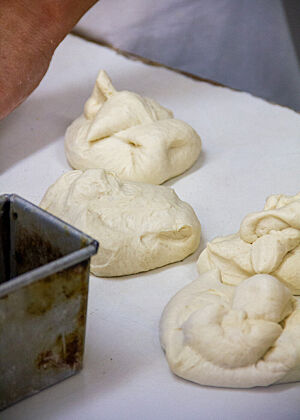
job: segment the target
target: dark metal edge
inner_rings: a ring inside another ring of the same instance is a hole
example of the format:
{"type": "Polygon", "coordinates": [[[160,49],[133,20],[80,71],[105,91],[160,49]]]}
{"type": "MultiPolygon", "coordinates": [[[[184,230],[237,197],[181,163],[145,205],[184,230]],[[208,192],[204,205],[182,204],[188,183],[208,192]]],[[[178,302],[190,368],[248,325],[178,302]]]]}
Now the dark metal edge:
{"type": "Polygon", "coordinates": [[[12,292],[17,289],[24,286],[28,285],[35,281],[49,276],[55,273],[63,270],[79,263],[89,258],[97,252],[98,246],[93,243],[82,249],[78,250],[59,259],[51,262],[28,272],[14,278],[0,285],[0,298],[5,295],[12,292]]]}
{"type": "Polygon", "coordinates": [[[85,239],[87,242],[86,246],[60,258],[56,260],[30,271],[14,278],[4,283],[0,284],[0,297],[9,293],[19,288],[29,284],[37,280],[68,268],[89,258],[97,252],[99,244],[96,240],[67,223],[58,218],[16,194],[2,194],[0,197],[11,202],[14,201],[27,206],[48,219],[57,224],[62,228],[68,227],[70,233],[85,239]]]}

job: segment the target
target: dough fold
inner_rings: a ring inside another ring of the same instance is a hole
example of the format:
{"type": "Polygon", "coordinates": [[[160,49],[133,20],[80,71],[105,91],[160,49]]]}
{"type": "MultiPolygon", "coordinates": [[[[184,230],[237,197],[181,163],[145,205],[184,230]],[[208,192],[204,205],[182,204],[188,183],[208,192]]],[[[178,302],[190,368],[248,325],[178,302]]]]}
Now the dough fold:
{"type": "Polygon", "coordinates": [[[266,274],[258,274],[248,278],[235,287],[223,284],[219,270],[215,269],[201,275],[199,279],[186,286],[171,299],[164,310],[160,325],[160,339],[170,367],[176,375],[203,385],[246,388],[300,380],[300,298],[293,297],[290,290],[274,277],[266,274]]]}
{"type": "Polygon", "coordinates": [[[91,272],[98,276],[121,276],[149,270],[183,259],[195,251],[199,245],[201,228],[198,220],[191,206],[179,199],[175,192],[171,188],[155,185],[131,182],[122,182],[113,174],[101,169],[91,169],[85,171],[75,170],[62,175],[48,190],[40,204],[42,208],[71,224],[98,240],[100,244],[98,253],[91,260],[91,272]]]}
{"type": "Polygon", "coordinates": [[[173,113],[153,100],[128,91],[116,91],[106,73],[102,70],[99,74],[91,96],[87,101],[84,108],[84,114],[75,120],[67,130],[65,140],[65,150],[69,162],[74,169],[102,168],[115,173],[123,180],[137,181],[155,184],[160,184],[168,179],[180,174],[192,166],[199,156],[201,149],[201,140],[197,133],[185,122],[173,118],[173,113]]]}
{"type": "Polygon", "coordinates": [[[249,214],[242,222],[238,233],[225,237],[219,237],[210,242],[200,256],[197,263],[200,274],[217,267],[221,271],[222,281],[227,284],[237,285],[244,279],[256,273],[265,273],[274,275],[286,285],[296,295],[300,295],[300,193],[294,196],[277,195],[269,196],[263,211],[249,214]]]}

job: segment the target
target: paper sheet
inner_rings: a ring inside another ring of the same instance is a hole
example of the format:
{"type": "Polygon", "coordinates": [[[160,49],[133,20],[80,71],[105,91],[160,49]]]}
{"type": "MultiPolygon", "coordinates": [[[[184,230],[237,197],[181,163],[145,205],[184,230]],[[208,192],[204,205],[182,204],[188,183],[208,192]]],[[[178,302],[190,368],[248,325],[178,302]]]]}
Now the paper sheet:
{"type": "Polygon", "coordinates": [[[46,190],[60,175],[70,169],[64,154],[63,136],[66,128],[82,111],[84,103],[91,91],[99,69],[106,69],[117,89],[128,89],[153,98],[173,110],[176,117],[190,123],[203,139],[203,152],[197,162],[187,173],[165,183],[175,189],[180,198],[190,203],[199,217],[202,227],[201,249],[184,261],[146,273],[115,279],[90,278],[89,305],[84,369],[81,373],[4,411],[0,417],[5,420],[34,419],[52,420],[57,419],[193,419],[297,419],[300,412],[300,383],[245,390],[236,390],[202,387],[177,378],[170,372],[159,343],[158,326],[161,313],[168,300],[183,286],[197,277],[195,261],[208,240],[237,231],[242,218],[249,212],[262,209],[266,197],[273,193],[296,194],[300,189],[300,115],[290,110],[271,104],[247,94],[193,80],[166,69],[146,65],[123,57],[110,50],[69,35],[58,49],[45,79],[29,99],[0,124],[0,192],[16,193],[33,202],[38,204],[46,190]]]}

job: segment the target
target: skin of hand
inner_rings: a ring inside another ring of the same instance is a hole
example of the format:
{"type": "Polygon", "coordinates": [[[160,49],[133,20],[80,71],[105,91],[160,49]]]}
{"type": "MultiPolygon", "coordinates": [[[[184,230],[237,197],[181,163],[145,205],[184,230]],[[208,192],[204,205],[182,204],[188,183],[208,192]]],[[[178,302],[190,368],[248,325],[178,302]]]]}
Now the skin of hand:
{"type": "Polygon", "coordinates": [[[98,0],[0,0],[0,120],[4,118],[26,99],[39,84],[48,68],[55,49],[87,10],[95,4],[98,0]]]}

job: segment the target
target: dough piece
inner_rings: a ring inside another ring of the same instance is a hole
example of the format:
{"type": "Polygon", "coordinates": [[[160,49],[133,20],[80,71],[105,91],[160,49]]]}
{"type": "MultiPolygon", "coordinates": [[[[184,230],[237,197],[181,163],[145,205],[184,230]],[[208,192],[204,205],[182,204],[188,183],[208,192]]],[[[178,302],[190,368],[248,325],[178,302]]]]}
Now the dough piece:
{"type": "Polygon", "coordinates": [[[250,214],[242,221],[240,231],[236,234],[225,237],[219,237],[207,244],[207,248],[201,253],[197,263],[200,274],[217,267],[221,272],[223,283],[237,285],[244,279],[256,273],[265,273],[274,275],[292,290],[293,294],[300,295],[300,193],[294,196],[273,195],[268,198],[263,211],[250,214]]]}
{"type": "Polygon", "coordinates": [[[102,168],[115,173],[123,180],[140,181],[159,185],[168,179],[180,174],[192,166],[197,159],[201,149],[201,140],[197,133],[185,122],[173,118],[172,112],[163,107],[153,100],[128,91],[116,91],[106,73],[102,70],[99,74],[92,95],[85,104],[84,114],[75,120],[67,130],[65,141],[65,149],[68,160],[71,166],[76,169],[102,168]]]}
{"type": "Polygon", "coordinates": [[[197,249],[200,239],[200,224],[192,208],[186,203],[180,200],[176,194],[171,188],[147,184],[131,182],[124,183],[112,174],[100,169],[92,169],[84,172],[79,170],[71,171],[63,175],[47,191],[40,205],[44,209],[97,239],[100,244],[98,253],[91,260],[91,272],[98,276],[121,276],[150,270],[185,258],[197,249]]]}
{"type": "Polygon", "coordinates": [[[259,274],[245,280],[236,287],[222,284],[219,270],[215,269],[201,275],[199,279],[186,286],[170,300],[163,313],[160,326],[161,344],[165,351],[170,368],[177,375],[186,379],[203,385],[227,387],[248,388],[258,386],[265,386],[276,383],[300,381],[300,298],[293,297],[289,289],[274,277],[266,274],[259,274]]]}

